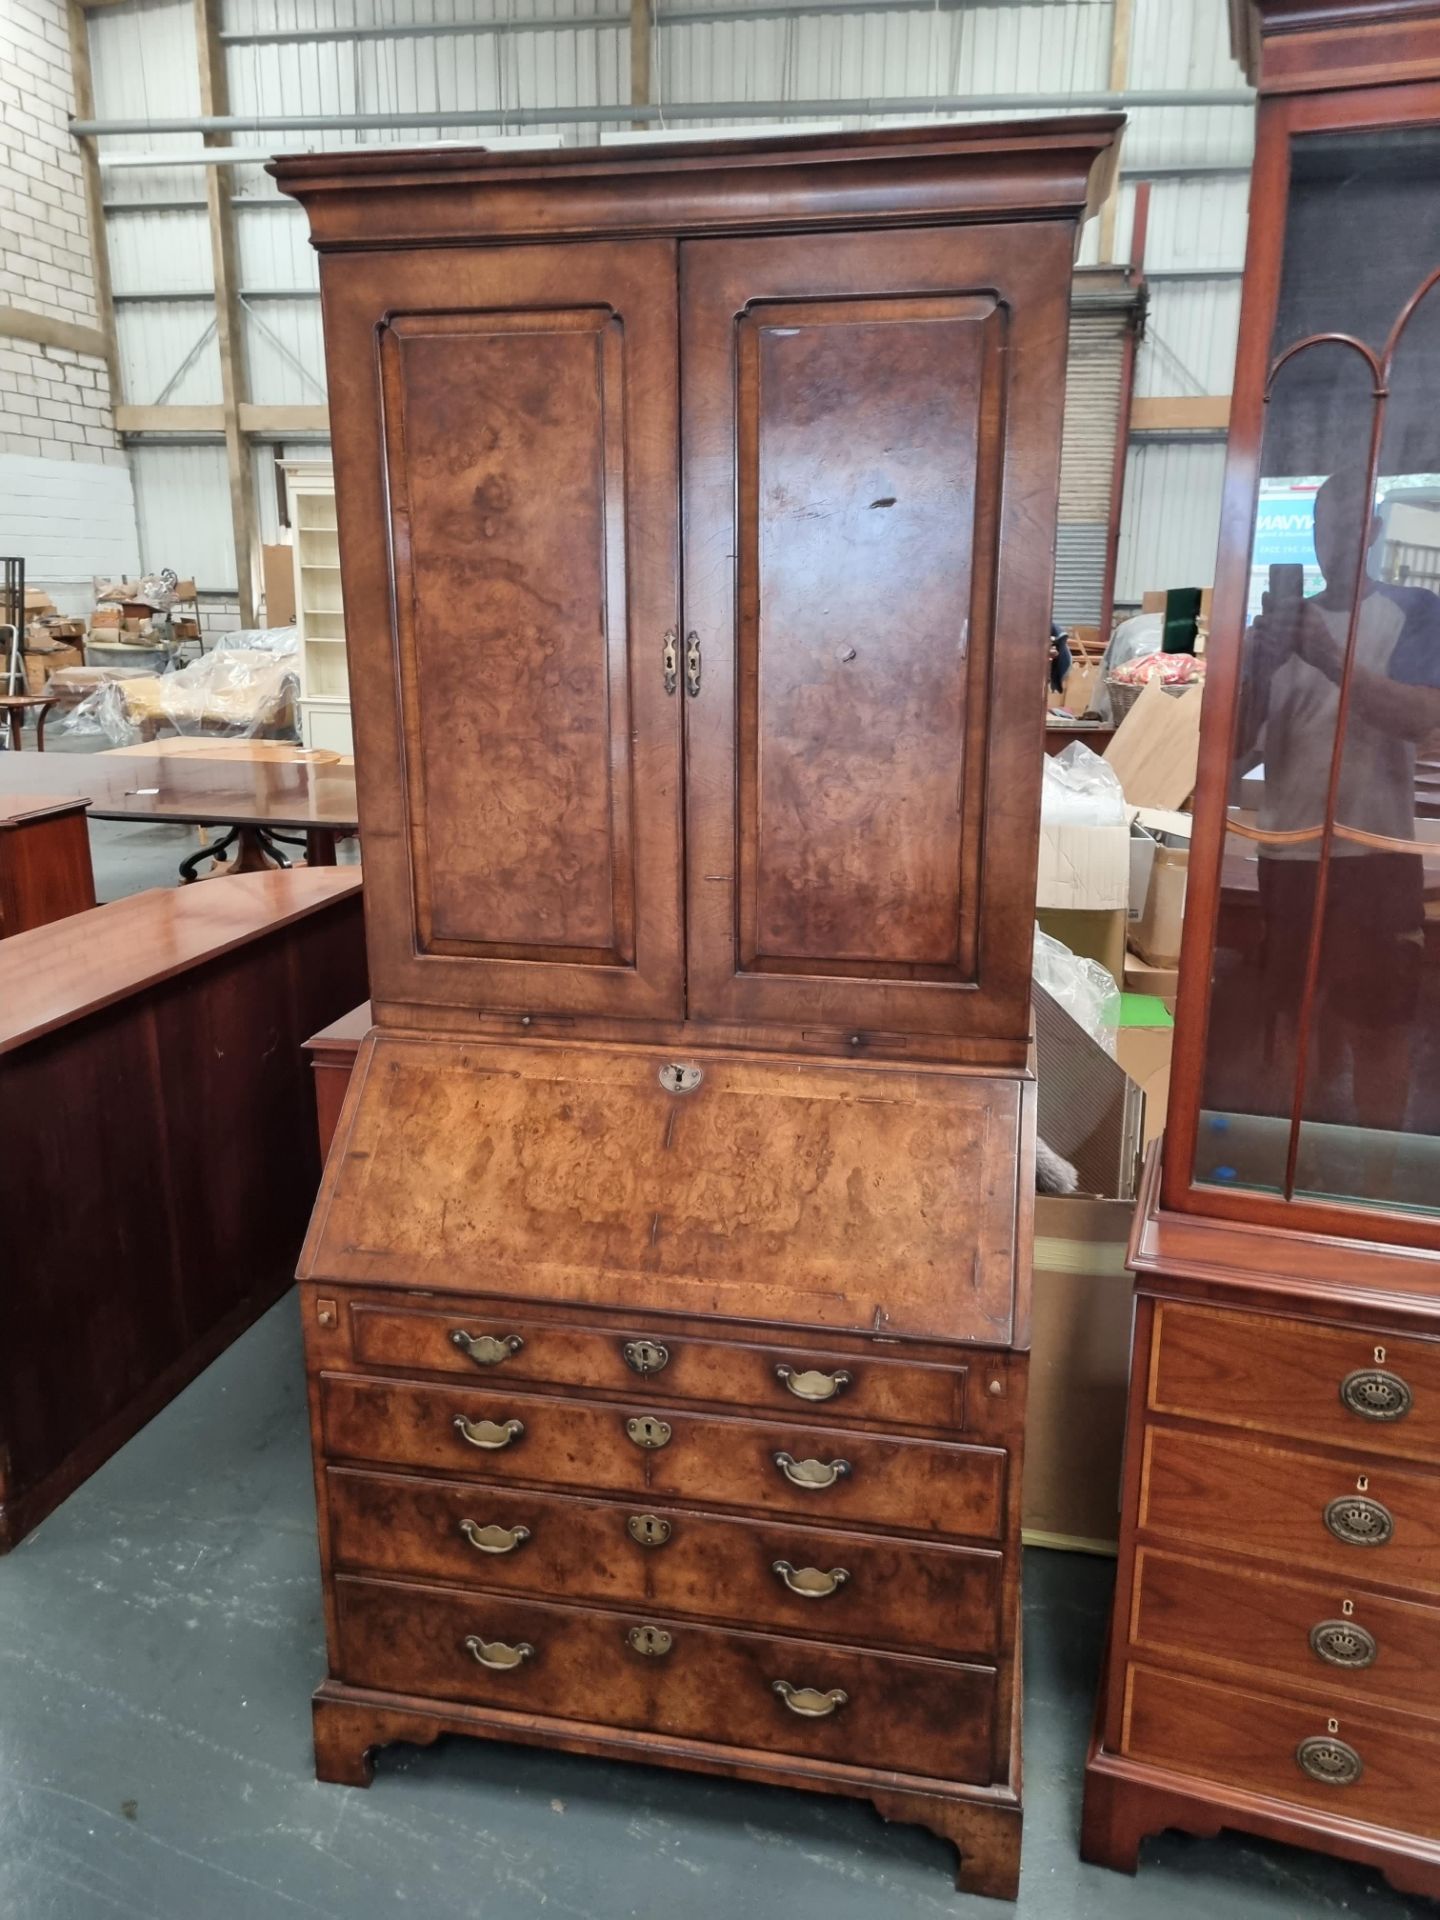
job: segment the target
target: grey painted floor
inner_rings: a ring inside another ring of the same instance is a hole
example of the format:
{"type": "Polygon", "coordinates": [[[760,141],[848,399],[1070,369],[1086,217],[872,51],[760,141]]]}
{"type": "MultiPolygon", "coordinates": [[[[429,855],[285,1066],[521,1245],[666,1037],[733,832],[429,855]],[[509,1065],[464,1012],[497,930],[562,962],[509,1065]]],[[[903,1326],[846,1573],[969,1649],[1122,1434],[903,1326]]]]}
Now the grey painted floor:
{"type": "MultiPolygon", "coordinates": [[[[277,1307],[0,1565],[0,1914],[7,1920],[276,1920],[295,1915],[350,1920],[415,1912],[433,1920],[788,1920],[921,1920],[922,1916],[1003,1914],[1005,1909],[952,1892],[949,1849],[920,1830],[887,1827],[864,1805],[460,1740],[385,1753],[370,1791],[317,1785],[311,1776],[307,1701],[324,1663],[298,1323],[293,1295],[277,1307]]],[[[1349,1912],[1380,1920],[1421,1913],[1361,1869],[1230,1837],[1204,1843],[1169,1835],[1149,1843],[1136,1881],[1078,1864],[1076,1846],[1081,1771],[1111,1569],[1096,1559],[1031,1551],[1027,1556],[1027,1828],[1019,1914],[1026,1920],[1281,1919],[1349,1912]]]]}
{"type": "MultiPolygon", "coordinates": [[[[952,1892],[949,1848],[920,1830],[887,1827],[864,1805],[459,1740],[429,1750],[389,1749],[369,1793],[313,1782],[307,1699],[324,1666],[298,1320],[293,1297],[286,1299],[0,1565],[0,1920],[359,1920],[422,1912],[428,1920],[735,1920],[919,1920],[932,1915],[998,1916],[1006,1909],[952,1892]]],[[[1104,1561],[1033,1551],[1027,1555],[1026,1839],[1019,1914],[1025,1920],[1282,1919],[1350,1912],[1381,1920],[1424,1913],[1362,1870],[1230,1836],[1202,1843],[1174,1834],[1149,1842],[1136,1881],[1079,1865],[1076,1848],[1082,1769],[1112,1570],[1104,1561]]],[[[172,883],[192,830],[92,824],[99,897],[172,883]]]]}

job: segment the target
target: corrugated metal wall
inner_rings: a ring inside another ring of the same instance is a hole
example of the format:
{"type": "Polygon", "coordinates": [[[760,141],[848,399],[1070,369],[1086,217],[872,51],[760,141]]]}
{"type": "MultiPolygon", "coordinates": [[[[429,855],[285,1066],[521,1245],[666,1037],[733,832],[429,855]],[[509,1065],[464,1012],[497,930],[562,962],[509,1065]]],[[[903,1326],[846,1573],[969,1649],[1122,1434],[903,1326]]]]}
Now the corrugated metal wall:
{"type": "MultiPolygon", "coordinates": [[[[802,102],[961,93],[1086,93],[1109,87],[1113,0],[951,0],[932,8],[683,22],[702,0],[657,5],[652,87],[657,103],[741,100],[802,102]]],[[[629,96],[629,40],[623,0],[225,0],[222,27],[227,36],[277,31],[314,36],[335,25],[366,27],[525,15],[596,16],[596,27],[274,43],[227,41],[226,62],[233,113],[413,112],[623,103],[629,96]]],[[[1141,395],[1224,394],[1231,384],[1253,118],[1248,107],[1137,108],[1126,135],[1115,256],[1128,259],[1139,172],[1153,171],[1146,262],[1155,277],[1135,378],[1141,395]]],[[[214,405],[221,397],[210,301],[212,279],[201,170],[111,164],[154,149],[194,152],[197,135],[109,137],[101,143],[125,402],[214,405]]],[[[260,404],[317,405],[325,392],[315,268],[302,215],[254,164],[235,170],[238,272],[243,294],[247,398],[260,404]]],[[[1131,451],[1117,593],[1122,601],[1167,580],[1209,581],[1214,559],[1203,552],[1218,511],[1220,447],[1142,440],[1131,451]]],[[[119,0],[88,15],[98,115],[105,119],[198,113],[192,0],[119,0]]],[[[150,443],[133,447],[145,564],[175,564],[218,589],[235,586],[224,461],[215,447],[150,443]]],[[[1223,0],[1134,0],[1129,86],[1136,89],[1236,89],[1242,80],[1229,56],[1223,0]]],[[[452,129],[278,136],[284,147],[457,137],[452,129]]],[[[617,129],[526,126],[525,136],[593,140],[617,129]]],[[[274,531],[266,459],[257,457],[261,530],[274,531]]],[[[1090,224],[1081,260],[1099,259],[1099,223],[1090,224]]]]}

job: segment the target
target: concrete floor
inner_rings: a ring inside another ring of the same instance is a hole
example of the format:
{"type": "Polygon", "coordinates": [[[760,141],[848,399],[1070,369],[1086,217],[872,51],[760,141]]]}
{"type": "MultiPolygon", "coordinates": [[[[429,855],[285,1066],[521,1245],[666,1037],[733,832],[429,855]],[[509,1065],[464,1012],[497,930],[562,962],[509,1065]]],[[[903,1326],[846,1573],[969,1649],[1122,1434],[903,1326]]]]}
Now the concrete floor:
{"type": "MultiPolygon", "coordinates": [[[[0,1565],[0,1920],[268,1920],[294,1915],[356,1920],[413,1912],[434,1920],[782,1920],[906,1920],[1007,1910],[953,1893],[950,1849],[923,1831],[885,1825],[862,1804],[460,1740],[384,1753],[369,1793],[313,1781],[307,1700],[325,1665],[298,1320],[293,1296],[280,1304],[0,1565]]],[[[1235,1836],[1202,1842],[1171,1834],[1148,1842],[1137,1880],[1081,1866],[1076,1851],[1083,1763],[1111,1582],[1109,1562],[1031,1550],[1026,1559],[1026,1839],[1019,1913],[1023,1920],[1288,1920],[1347,1911],[1382,1920],[1425,1914],[1363,1869],[1235,1836]]],[[[172,881],[190,830],[94,824],[92,842],[101,898],[172,881]]]]}

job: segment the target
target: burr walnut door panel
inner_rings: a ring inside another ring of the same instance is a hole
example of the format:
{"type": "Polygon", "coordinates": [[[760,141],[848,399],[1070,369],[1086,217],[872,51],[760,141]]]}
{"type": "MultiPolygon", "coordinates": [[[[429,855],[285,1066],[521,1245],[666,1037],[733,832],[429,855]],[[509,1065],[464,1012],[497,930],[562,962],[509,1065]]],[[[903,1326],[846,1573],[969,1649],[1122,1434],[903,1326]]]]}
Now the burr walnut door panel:
{"type": "Polygon", "coordinates": [[[1035,832],[1064,356],[1070,227],[1045,223],[1022,228],[700,241],[681,245],[689,999],[691,1017],[964,1036],[1021,1048],[1027,1029],[1035,832]]]}
{"type": "Polygon", "coordinates": [[[329,365],[340,378],[334,426],[375,999],[582,1014],[679,1017],[684,1008],[680,886],[680,693],[666,682],[666,642],[678,621],[676,249],[667,240],[332,257],[325,265],[329,365]]]}

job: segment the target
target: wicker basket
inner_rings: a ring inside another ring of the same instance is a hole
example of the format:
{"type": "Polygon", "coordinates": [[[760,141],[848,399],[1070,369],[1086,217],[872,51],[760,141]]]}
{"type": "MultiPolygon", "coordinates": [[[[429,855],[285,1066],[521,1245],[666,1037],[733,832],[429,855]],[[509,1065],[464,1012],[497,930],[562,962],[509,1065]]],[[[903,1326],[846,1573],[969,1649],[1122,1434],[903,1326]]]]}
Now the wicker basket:
{"type": "MultiPolygon", "coordinates": [[[[1113,721],[1117,726],[1126,716],[1148,683],[1136,684],[1123,683],[1107,677],[1106,686],[1110,696],[1113,721]]],[[[1176,697],[1202,684],[1203,680],[1193,679],[1188,681],[1161,683],[1166,693],[1176,697]]]]}

